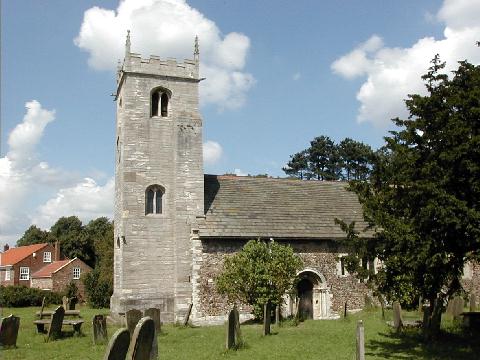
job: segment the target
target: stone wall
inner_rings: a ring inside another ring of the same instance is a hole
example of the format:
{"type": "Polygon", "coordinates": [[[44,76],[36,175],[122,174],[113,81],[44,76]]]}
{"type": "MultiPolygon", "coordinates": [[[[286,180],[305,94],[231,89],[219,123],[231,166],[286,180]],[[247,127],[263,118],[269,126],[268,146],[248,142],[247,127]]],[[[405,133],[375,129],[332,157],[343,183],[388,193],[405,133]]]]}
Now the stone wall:
{"type": "Polygon", "coordinates": [[[52,288],[52,279],[50,278],[32,278],[31,282],[31,286],[32,288],[36,288],[44,290],[51,290],[52,288]]]}
{"type": "MultiPolygon", "coordinates": [[[[290,244],[294,250],[303,260],[305,269],[311,269],[323,275],[331,296],[331,304],[330,311],[340,313],[346,300],[350,309],[360,309],[364,307],[365,295],[370,293],[364,283],[360,283],[356,278],[350,275],[342,276],[337,274],[337,255],[344,252],[334,241],[324,240],[293,240],[289,242],[278,240],[281,244],[290,244]]],[[[215,289],[215,278],[222,270],[224,257],[231,255],[240,250],[246,242],[245,240],[202,239],[202,246],[203,251],[198,274],[198,316],[208,317],[221,316],[225,315],[230,308],[224,297],[218,294],[215,289]]],[[[241,310],[250,311],[248,307],[244,306],[241,310]]]]}

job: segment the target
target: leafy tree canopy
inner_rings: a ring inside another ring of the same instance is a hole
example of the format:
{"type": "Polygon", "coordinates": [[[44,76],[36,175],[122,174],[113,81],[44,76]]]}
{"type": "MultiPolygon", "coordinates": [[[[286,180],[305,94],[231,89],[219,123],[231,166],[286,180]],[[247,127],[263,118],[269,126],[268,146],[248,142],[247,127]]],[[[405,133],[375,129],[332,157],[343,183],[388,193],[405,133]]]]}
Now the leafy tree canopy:
{"type": "Polygon", "coordinates": [[[285,293],[291,290],[294,285],[297,271],[301,269],[302,265],[301,259],[295,255],[291,247],[274,242],[267,243],[259,240],[250,240],[241,251],[225,259],[223,272],[216,279],[217,290],[228,297],[230,302],[239,302],[252,305],[254,315],[258,318],[263,318],[263,305],[268,302],[274,305],[280,304],[285,293]]]}
{"type": "Polygon", "coordinates": [[[24,246],[49,242],[49,235],[48,231],[41,230],[41,229],[34,225],[31,225],[25,232],[23,236],[18,240],[16,245],[19,246],[24,246]]]}
{"type": "Polygon", "coordinates": [[[288,175],[296,178],[309,180],[313,179],[318,180],[342,180],[365,179],[369,176],[375,156],[375,154],[369,145],[347,138],[336,144],[333,140],[326,136],[320,136],[314,138],[310,143],[310,147],[290,156],[290,160],[282,170],[288,175]]]}
{"type": "Polygon", "coordinates": [[[353,240],[353,254],[350,264],[352,268],[358,269],[362,257],[372,258],[377,257],[383,262],[383,269],[373,278],[378,289],[389,298],[411,303],[420,296],[431,304],[432,315],[430,331],[434,334],[439,328],[441,313],[445,300],[463,289],[460,281],[465,261],[480,258],[480,68],[465,61],[459,62],[459,66],[451,78],[442,72],[444,65],[436,55],[427,74],[423,76],[428,93],[424,96],[411,94],[406,102],[410,115],[408,119],[393,119],[399,130],[391,132],[391,136],[385,138],[386,144],[378,155],[369,181],[353,181],[350,187],[356,191],[364,208],[364,216],[376,230],[376,236],[370,240],[361,240],[347,224],[341,224],[353,240]]]}

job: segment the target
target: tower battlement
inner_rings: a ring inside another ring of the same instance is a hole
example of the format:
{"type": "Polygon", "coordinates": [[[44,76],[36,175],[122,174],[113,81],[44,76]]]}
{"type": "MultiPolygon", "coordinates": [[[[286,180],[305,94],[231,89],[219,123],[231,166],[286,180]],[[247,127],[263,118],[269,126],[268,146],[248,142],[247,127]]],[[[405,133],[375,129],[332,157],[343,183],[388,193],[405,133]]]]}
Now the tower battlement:
{"type": "Polygon", "coordinates": [[[180,78],[191,80],[199,83],[199,60],[198,37],[195,38],[194,53],[194,59],[186,59],[182,62],[179,62],[174,58],[161,59],[160,56],[152,55],[148,58],[142,58],[141,54],[130,52],[130,34],[128,31],[125,47],[125,56],[123,64],[119,64],[118,70],[117,83],[121,81],[122,73],[130,73],[156,75],[161,77],[180,78]]]}

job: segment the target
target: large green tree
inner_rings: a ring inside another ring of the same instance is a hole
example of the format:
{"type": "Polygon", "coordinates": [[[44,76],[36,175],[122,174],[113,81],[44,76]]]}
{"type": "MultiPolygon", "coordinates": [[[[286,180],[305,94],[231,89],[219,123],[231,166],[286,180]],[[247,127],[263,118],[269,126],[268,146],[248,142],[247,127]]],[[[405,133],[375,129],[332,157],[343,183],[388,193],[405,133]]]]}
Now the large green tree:
{"type": "Polygon", "coordinates": [[[322,135],[313,139],[310,144],[311,145],[308,152],[311,175],[318,180],[333,180],[338,179],[340,172],[338,154],[338,152],[334,142],[327,136],[322,135]]]}
{"type": "Polygon", "coordinates": [[[272,241],[267,243],[259,240],[250,240],[241,251],[232,256],[225,258],[223,271],[216,279],[216,286],[219,293],[226,295],[230,302],[237,302],[252,305],[254,315],[258,318],[263,318],[263,305],[268,302],[273,305],[281,304],[283,295],[292,289],[295,281],[297,271],[302,268],[302,260],[293,252],[292,248],[272,241]]]}
{"type": "Polygon", "coordinates": [[[73,258],[78,257],[94,268],[95,264],[95,260],[94,243],[92,239],[84,230],[83,223],[75,216],[70,216],[68,217],[60,217],[50,230],[50,234],[54,239],[59,241],[62,253],[68,258],[74,259],[73,258]]]}
{"type": "Polygon", "coordinates": [[[442,310],[448,298],[461,291],[461,277],[465,261],[479,259],[480,253],[480,68],[463,60],[450,78],[443,71],[444,65],[436,55],[427,74],[423,76],[427,90],[427,95],[410,95],[406,103],[410,115],[408,119],[394,119],[399,131],[392,131],[378,157],[370,180],[352,182],[351,186],[358,194],[364,209],[364,216],[376,230],[375,238],[368,240],[363,240],[354,234],[353,227],[342,224],[352,238],[354,260],[349,264],[359,269],[360,259],[377,257],[383,261],[383,268],[374,278],[377,289],[392,300],[399,299],[410,303],[419,296],[429,301],[431,317],[425,327],[427,338],[433,337],[439,330],[442,310]]]}
{"type": "Polygon", "coordinates": [[[301,179],[307,178],[311,175],[309,173],[308,154],[308,150],[304,150],[300,152],[290,156],[290,160],[287,164],[282,170],[288,175],[301,179]]]}
{"type": "Polygon", "coordinates": [[[31,225],[25,232],[22,237],[18,240],[16,245],[19,246],[25,246],[29,245],[49,242],[52,239],[49,239],[49,232],[47,231],[42,230],[36,226],[35,225],[31,225]]]}

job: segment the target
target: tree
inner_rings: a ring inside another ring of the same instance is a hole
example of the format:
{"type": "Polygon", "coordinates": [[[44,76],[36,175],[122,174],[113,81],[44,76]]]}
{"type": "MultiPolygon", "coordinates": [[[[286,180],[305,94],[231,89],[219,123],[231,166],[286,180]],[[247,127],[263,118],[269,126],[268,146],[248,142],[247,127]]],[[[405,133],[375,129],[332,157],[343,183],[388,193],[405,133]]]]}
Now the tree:
{"type": "Polygon", "coordinates": [[[67,258],[72,258],[78,257],[84,261],[89,265],[93,267],[95,264],[94,245],[92,240],[84,231],[82,223],[76,216],[71,216],[69,217],[62,217],[50,228],[50,233],[53,238],[59,241],[62,252],[67,258]]]}
{"type": "Polygon", "coordinates": [[[302,268],[302,260],[295,255],[291,247],[282,245],[272,241],[268,243],[258,240],[250,240],[241,251],[225,259],[223,272],[217,277],[216,282],[218,292],[227,296],[230,302],[239,302],[252,305],[254,315],[258,318],[263,318],[263,305],[268,302],[274,305],[281,304],[283,295],[292,289],[295,281],[297,271],[302,268]]]}
{"type": "Polygon", "coordinates": [[[23,236],[18,240],[17,241],[17,246],[24,246],[28,245],[44,243],[49,242],[49,235],[48,231],[41,230],[41,229],[34,225],[31,225],[25,232],[23,236]]]}
{"type": "Polygon", "coordinates": [[[386,138],[386,146],[377,154],[375,166],[369,181],[353,181],[350,187],[356,191],[363,206],[365,219],[377,230],[373,239],[361,239],[353,232],[353,227],[345,228],[352,238],[353,268],[358,268],[361,256],[378,257],[383,263],[383,268],[374,279],[378,290],[392,300],[399,300],[412,303],[419,296],[429,301],[431,315],[425,327],[426,339],[433,337],[439,332],[442,311],[447,299],[462,290],[460,281],[465,261],[480,259],[480,67],[461,60],[451,79],[441,72],[445,65],[436,55],[428,72],[423,78],[428,92],[426,96],[410,95],[406,103],[410,115],[407,120],[393,119],[399,129],[386,138]]]}
{"type": "Polygon", "coordinates": [[[367,145],[349,138],[343,139],[338,146],[339,164],[342,170],[342,178],[347,181],[355,179],[364,179],[368,178],[371,168],[371,164],[373,160],[373,151],[370,146],[367,145]]]}
{"type": "MultiPolygon", "coordinates": [[[[89,243],[93,243],[95,258],[95,268],[99,270],[99,281],[107,283],[111,289],[113,286],[113,280],[114,236],[114,230],[113,221],[111,221],[105,217],[101,217],[91,221],[85,226],[84,230],[89,238],[89,243]]],[[[104,294],[110,299],[111,294],[104,294]]]]}
{"type": "Polygon", "coordinates": [[[299,178],[300,179],[304,179],[308,174],[308,150],[304,150],[300,152],[290,156],[291,160],[287,164],[282,170],[288,175],[299,178]]]}
{"type": "Polygon", "coordinates": [[[311,174],[318,179],[316,180],[334,180],[338,179],[340,171],[338,164],[338,152],[334,143],[329,137],[323,135],[313,139],[310,144],[312,144],[308,150],[310,167],[311,174]]]}

